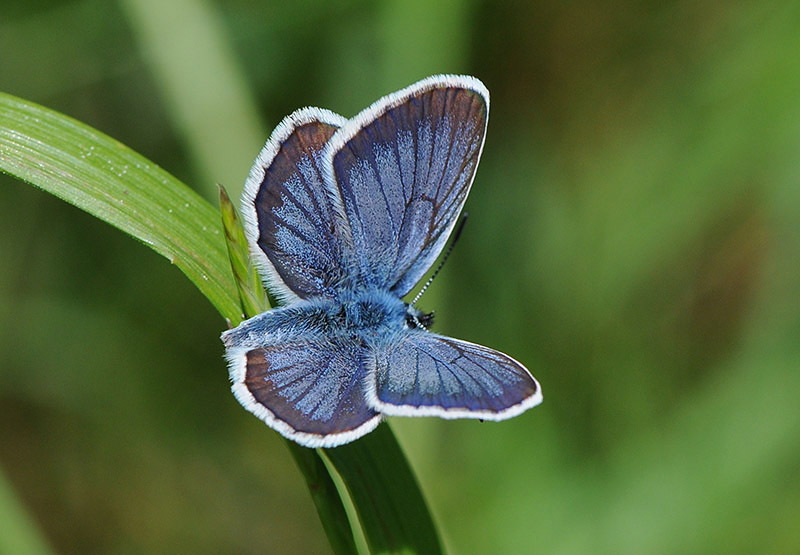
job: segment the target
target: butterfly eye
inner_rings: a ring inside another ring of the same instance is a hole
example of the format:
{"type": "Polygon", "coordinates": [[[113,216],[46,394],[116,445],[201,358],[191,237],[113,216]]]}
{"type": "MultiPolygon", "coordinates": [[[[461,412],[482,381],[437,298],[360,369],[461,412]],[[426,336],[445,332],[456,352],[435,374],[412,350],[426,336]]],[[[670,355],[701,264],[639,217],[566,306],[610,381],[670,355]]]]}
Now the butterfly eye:
{"type": "Polygon", "coordinates": [[[427,313],[421,312],[417,317],[417,319],[422,326],[426,329],[430,329],[433,324],[434,320],[434,311],[427,313]]]}
{"type": "Polygon", "coordinates": [[[434,312],[426,313],[418,310],[410,305],[408,305],[406,315],[406,324],[408,328],[413,329],[419,328],[427,330],[432,326],[434,318],[434,312]]]}

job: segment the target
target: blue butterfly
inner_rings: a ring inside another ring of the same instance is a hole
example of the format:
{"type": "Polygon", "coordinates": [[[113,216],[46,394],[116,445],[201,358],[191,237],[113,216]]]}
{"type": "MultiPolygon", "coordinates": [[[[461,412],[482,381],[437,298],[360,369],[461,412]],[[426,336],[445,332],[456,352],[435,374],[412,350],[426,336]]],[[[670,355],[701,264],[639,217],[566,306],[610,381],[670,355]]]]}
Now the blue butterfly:
{"type": "Polygon", "coordinates": [[[242,206],[244,225],[253,260],[267,287],[284,305],[259,315],[222,334],[235,398],[246,408],[284,436],[306,447],[331,447],[352,441],[372,431],[385,415],[503,420],[542,402],[541,387],[521,363],[496,350],[429,332],[430,316],[402,300],[435,262],[458,220],[477,167],[485,137],[489,105],[489,92],[477,78],[438,74],[382,98],[350,120],[324,109],[303,108],[286,117],[277,127],[255,161],[245,185],[242,206]]]}

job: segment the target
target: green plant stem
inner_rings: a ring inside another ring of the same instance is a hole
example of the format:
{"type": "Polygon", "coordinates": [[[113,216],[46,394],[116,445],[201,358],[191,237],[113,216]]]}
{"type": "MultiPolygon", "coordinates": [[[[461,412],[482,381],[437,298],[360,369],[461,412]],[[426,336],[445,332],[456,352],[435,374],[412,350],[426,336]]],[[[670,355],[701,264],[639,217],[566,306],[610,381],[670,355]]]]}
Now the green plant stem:
{"type": "Polygon", "coordinates": [[[357,553],[352,527],[340,495],[330,474],[320,455],[321,450],[308,449],[288,440],[284,441],[294,460],[304,477],[317,512],[331,546],[334,552],[341,555],[357,553]]]}
{"type": "Polygon", "coordinates": [[[17,496],[2,470],[0,469],[0,523],[0,553],[48,554],[52,552],[43,533],[39,530],[17,496]]]}
{"type": "Polygon", "coordinates": [[[434,522],[415,477],[411,471],[407,460],[388,425],[384,423],[362,439],[333,449],[324,450],[324,455],[336,469],[354,502],[371,553],[410,553],[433,554],[443,553],[434,522]],[[386,495],[394,499],[403,499],[403,504],[387,503],[386,495]],[[416,512],[412,514],[399,514],[413,506],[416,512]]]}

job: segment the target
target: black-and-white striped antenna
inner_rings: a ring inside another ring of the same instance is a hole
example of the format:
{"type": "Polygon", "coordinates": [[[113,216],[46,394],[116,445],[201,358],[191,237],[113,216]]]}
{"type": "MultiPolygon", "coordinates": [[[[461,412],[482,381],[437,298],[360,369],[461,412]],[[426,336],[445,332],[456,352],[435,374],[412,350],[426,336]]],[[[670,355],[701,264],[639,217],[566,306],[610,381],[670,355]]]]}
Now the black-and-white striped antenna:
{"type": "Polygon", "coordinates": [[[433,273],[414,298],[409,305],[413,307],[416,303],[431,284],[441,270],[451,253],[462,232],[468,217],[468,213],[463,211],[459,222],[453,235],[452,241],[446,250],[439,264],[433,273]]]}

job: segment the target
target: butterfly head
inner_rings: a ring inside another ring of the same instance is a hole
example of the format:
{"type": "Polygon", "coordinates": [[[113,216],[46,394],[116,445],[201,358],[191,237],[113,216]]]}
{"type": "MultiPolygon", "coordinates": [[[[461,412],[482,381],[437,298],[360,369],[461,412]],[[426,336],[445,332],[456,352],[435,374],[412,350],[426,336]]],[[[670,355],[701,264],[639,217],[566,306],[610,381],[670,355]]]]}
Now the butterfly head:
{"type": "Polygon", "coordinates": [[[412,304],[406,304],[406,326],[411,329],[420,328],[426,330],[430,328],[433,324],[434,316],[434,312],[424,312],[418,309],[412,304]]]}

